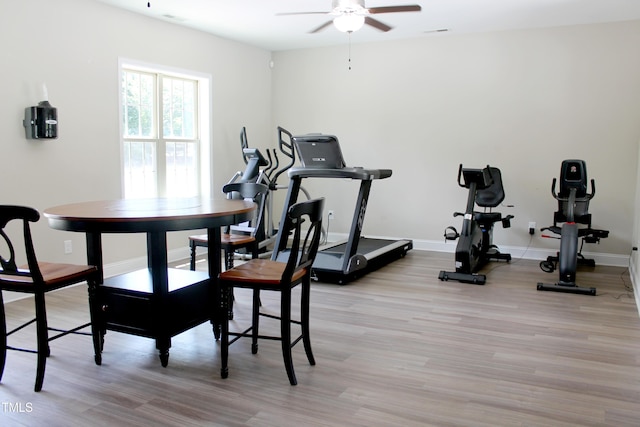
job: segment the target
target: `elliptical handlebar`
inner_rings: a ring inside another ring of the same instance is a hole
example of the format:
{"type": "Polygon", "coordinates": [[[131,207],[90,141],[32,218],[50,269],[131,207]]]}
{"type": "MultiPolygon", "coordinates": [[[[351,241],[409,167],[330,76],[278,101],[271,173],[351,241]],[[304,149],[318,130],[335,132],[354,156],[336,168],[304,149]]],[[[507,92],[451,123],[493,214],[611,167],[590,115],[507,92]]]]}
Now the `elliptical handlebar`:
{"type": "Polygon", "coordinates": [[[266,174],[267,178],[271,179],[272,174],[276,171],[279,166],[279,159],[277,153],[275,149],[274,150],[266,149],[269,154],[269,159],[271,162],[271,151],[273,154],[273,162],[266,174]]]}
{"type": "Polygon", "coordinates": [[[286,142],[282,137],[282,134],[286,134],[290,141],[292,141],[293,135],[288,131],[281,127],[277,127],[278,132],[279,148],[281,152],[291,159],[294,159],[295,150],[294,146],[292,142],[286,142]]]}
{"type": "Polygon", "coordinates": [[[248,165],[248,158],[245,154],[245,149],[249,148],[248,145],[248,141],[246,131],[246,127],[243,126],[240,133],[240,137],[241,149],[243,153],[243,159],[246,165],[247,163],[248,165]]]}
{"type": "Polygon", "coordinates": [[[290,159],[289,163],[281,169],[277,171],[273,177],[271,185],[275,187],[277,184],[277,180],[281,174],[285,172],[293,166],[295,162],[295,148],[293,144],[292,139],[293,135],[288,131],[280,126],[279,125],[277,129],[278,133],[279,149],[284,155],[290,159]],[[283,138],[283,134],[288,136],[288,142],[283,138]]]}
{"type": "Polygon", "coordinates": [[[266,149],[267,160],[268,162],[267,166],[264,168],[262,172],[268,177],[274,167],[274,163],[270,149],[266,149]]]}

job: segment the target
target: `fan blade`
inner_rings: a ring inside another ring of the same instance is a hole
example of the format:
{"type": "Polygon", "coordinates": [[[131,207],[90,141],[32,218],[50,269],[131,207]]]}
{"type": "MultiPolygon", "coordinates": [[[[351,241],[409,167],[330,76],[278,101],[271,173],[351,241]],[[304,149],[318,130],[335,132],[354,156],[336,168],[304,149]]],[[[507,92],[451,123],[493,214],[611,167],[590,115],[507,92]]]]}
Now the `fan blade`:
{"type": "Polygon", "coordinates": [[[401,12],[417,12],[421,11],[421,5],[404,5],[402,6],[397,6],[379,7],[367,8],[370,14],[390,13],[401,12]]]}
{"type": "Polygon", "coordinates": [[[329,14],[332,12],[321,12],[317,11],[319,12],[301,12],[281,13],[276,13],[276,16],[280,16],[297,15],[304,15],[323,14],[329,14]]]}
{"type": "Polygon", "coordinates": [[[384,32],[386,32],[392,29],[390,26],[370,17],[366,16],[365,19],[365,23],[375,28],[384,32]]]}
{"type": "Polygon", "coordinates": [[[322,30],[331,25],[333,21],[331,20],[314,29],[308,32],[311,33],[316,33],[322,30]]]}

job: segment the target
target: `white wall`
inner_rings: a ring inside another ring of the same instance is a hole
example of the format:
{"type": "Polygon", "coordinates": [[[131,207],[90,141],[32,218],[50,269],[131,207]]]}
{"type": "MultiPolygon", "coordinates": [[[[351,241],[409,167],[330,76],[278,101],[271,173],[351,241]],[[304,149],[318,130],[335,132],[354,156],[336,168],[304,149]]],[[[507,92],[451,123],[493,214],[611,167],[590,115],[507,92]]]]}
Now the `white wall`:
{"type": "MultiPolygon", "coordinates": [[[[611,230],[610,238],[586,249],[613,263],[627,261],[632,245],[638,245],[636,187],[638,173],[640,130],[640,22],[468,35],[427,36],[413,40],[352,46],[352,70],[348,71],[348,46],[273,53],[109,7],[100,3],[77,0],[0,0],[0,36],[4,66],[0,86],[4,97],[0,107],[3,165],[0,171],[2,203],[26,204],[41,209],[68,202],[120,197],[117,62],[122,57],[210,74],[213,78],[213,138],[214,188],[218,188],[241,166],[238,135],[241,127],[247,126],[251,146],[273,147],[278,124],[295,133],[320,132],[338,134],[348,164],[393,169],[393,178],[374,183],[364,230],[369,235],[414,238],[418,246],[441,248],[444,227],[460,223],[451,213],[464,209],[466,194],[455,182],[459,162],[474,168],[492,164],[503,170],[508,203],[515,207],[500,209],[516,216],[511,230],[496,230],[496,243],[536,257],[536,250],[554,252],[558,243],[536,237],[531,242],[526,231],[529,220],[549,226],[556,206],[549,189],[563,159],[576,157],[587,160],[589,176],[596,179],[598,192],[591,206],[595,226],[611,230]],[[41,101],[40,85],[46,82],[51,103],[59,109],[60,137],[53,141],[26,141],[22,124],[24,108],[41,101]],[[273,55],[275,69],[267,67],[273,55]]],[[[57,261],[84,262],[84,236],[52,230],[42,220],[34,231],[41,258],[57,261]],[[63,240],[74,241],[74,254],[63,256],[63,240]]],[[[337,212],[331,231],[346,232],[357,183],[317,181],[309,184],[312,194],[327,196],[327,208],[337,212]]],[[[105,238],[105,263],[116,263],[145,255],[143,235],[105,238]]],[[[170,240],[172,249],[186,247],[186,238],[182,234],[170,240]]]]}
{"type": "MultiPolygon", "coordinates": [[[[640,221],[638,218],[638,214],[640,211],[640,185],[636,186],[634,216],[634,221],[632,237],[632,242],[633,246],[629,263],[630,271],[630,275],[633,283],[635,300],[639,311],[640,311],[640,258],[638,254],[638,248],[640,245],[640,221]]],[[[636,181],[640,184],[640,167],[638,170],[638,174],[636,181]]],[[[639,152],[639,156],[638,160],[640,165],[640,149],[639,152]]]]}
{"type": "MultiPolygon", "coordinates": [[[[346,160],[349,165],[393,169],[392,178],[374,183],[364,229],[368,234],[411,238],[424,247],[443,248],[443,229],[450,224],[459,227],[462,220],[451,217],[454,211],[464,211],[467,193],[456,184],[458,164],[476,168],[491,164],[502,169],[507,204],[514,204],[513,208],[502,207],[500,212],[515,214],[511,230],[496,229],[495,242],[520,254],[529,246],[526,257],[536,258],[545,252],[554,253],[559,241],[537,237],[531,240],[527,232],[529,221],[535,221],[539,227],[551,225],[557,203],[549,191],[563,159],[578,158],[587,161],[589,178],[596,179],[597,193],[590,206],[596,228],[610,229],[610,236],[598,246],[588,244],[584,251],[600,254],[598,261],[626,266],[632,243],[631,232],[634,221],[640,123],[640,21],[621,23],[467,35],[438,35],[398,42],[352,45],[352,69],[348,70],[348,46],[274,53],[273,98],[273,125],[280,125],[295,133],[321,132],[338,135],[346,160]]],[[[335,230],[345,228],[350,216],[347,206],[356,194],[352,184],[307,182],[314,195],[327,195],[326,209],[336,210],[335,230]]],[[[454,242],[445,247],[453,251],[454,242]]]]}
{"type": "MultiPolygon", "coordinates": [[[[212,75],[213,117],[212,132],[214,175],[213,188],[220,188],[239,167],[243,166],[239,146],[239,131],[244,125],[257,135],[272,135],[270,118],[271,88],[270,52],[112,8],[97,2],[77,0],[0,0],[0,34],[3,62],[1,84],[0,120],[2,156],[0,200],[6,204],[26,204],[41,210],[51,206],[79,201],[121,198],[118,110],[118,58],[122,57],[212,75]],[[41,84],[47,84],[50,103],[58,109],[59,139],[47,141],[27,141],[22,123],[25,108],[42,101],[41,84]]],[[[53,261],[86,262],[84,235],[51,230],[43,218],[34,228],[39,257],[53,261]],[[74,253],[63,255],[63,240],[73,239],[74,253]]],[[[105,237],[105,264],[114,263],[146,255],[144,235],[118,235],[105,237]]],[[[169,236],[171,247],[187,248],[186,235],[169,236]]]]}

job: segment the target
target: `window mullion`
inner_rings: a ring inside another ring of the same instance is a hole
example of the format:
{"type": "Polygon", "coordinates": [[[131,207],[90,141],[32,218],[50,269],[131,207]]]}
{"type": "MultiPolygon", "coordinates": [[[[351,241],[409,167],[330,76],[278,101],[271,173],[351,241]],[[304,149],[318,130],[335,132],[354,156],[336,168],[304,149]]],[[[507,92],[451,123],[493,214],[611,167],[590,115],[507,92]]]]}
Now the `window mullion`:
{"type": "Polygon", "coordinates": [[[157,108],[155,109],[156,119],[156,126],[155,128],[157,137],[156,154],[157,173],[158,183],[158,197],[167,197],[167,180],[166,157],[166,141],[164,133],[164,116],[163,85],[164,80],[162,74],[157,73],[156,76],[157,81],[156,102],[157,108]]]}

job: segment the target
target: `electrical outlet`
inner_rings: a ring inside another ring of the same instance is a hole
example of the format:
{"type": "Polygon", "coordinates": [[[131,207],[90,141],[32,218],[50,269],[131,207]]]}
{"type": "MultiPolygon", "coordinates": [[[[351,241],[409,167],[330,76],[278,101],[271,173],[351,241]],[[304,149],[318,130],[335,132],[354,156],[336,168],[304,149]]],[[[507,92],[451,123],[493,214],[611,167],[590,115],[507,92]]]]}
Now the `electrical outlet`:
{"type": "Polygon", "coordinates": [[[64,243],[64,253],[67,254],[71,254],[73,249],[72,248],[72,241],[70,240],[65,240],[64,243]]]}
{"type": "Polygon", "coordinates": [[[529,222],[528,226],[529,230],[528,230],[531,235],[535,234],[536,224],[535,222],[529,222]]]}
{"type": "Polygon", "coordinates": [[[333,210],[329,210],[328,213],[328,220],[333,220],[334,218],[334,212],[333,210]]]}

